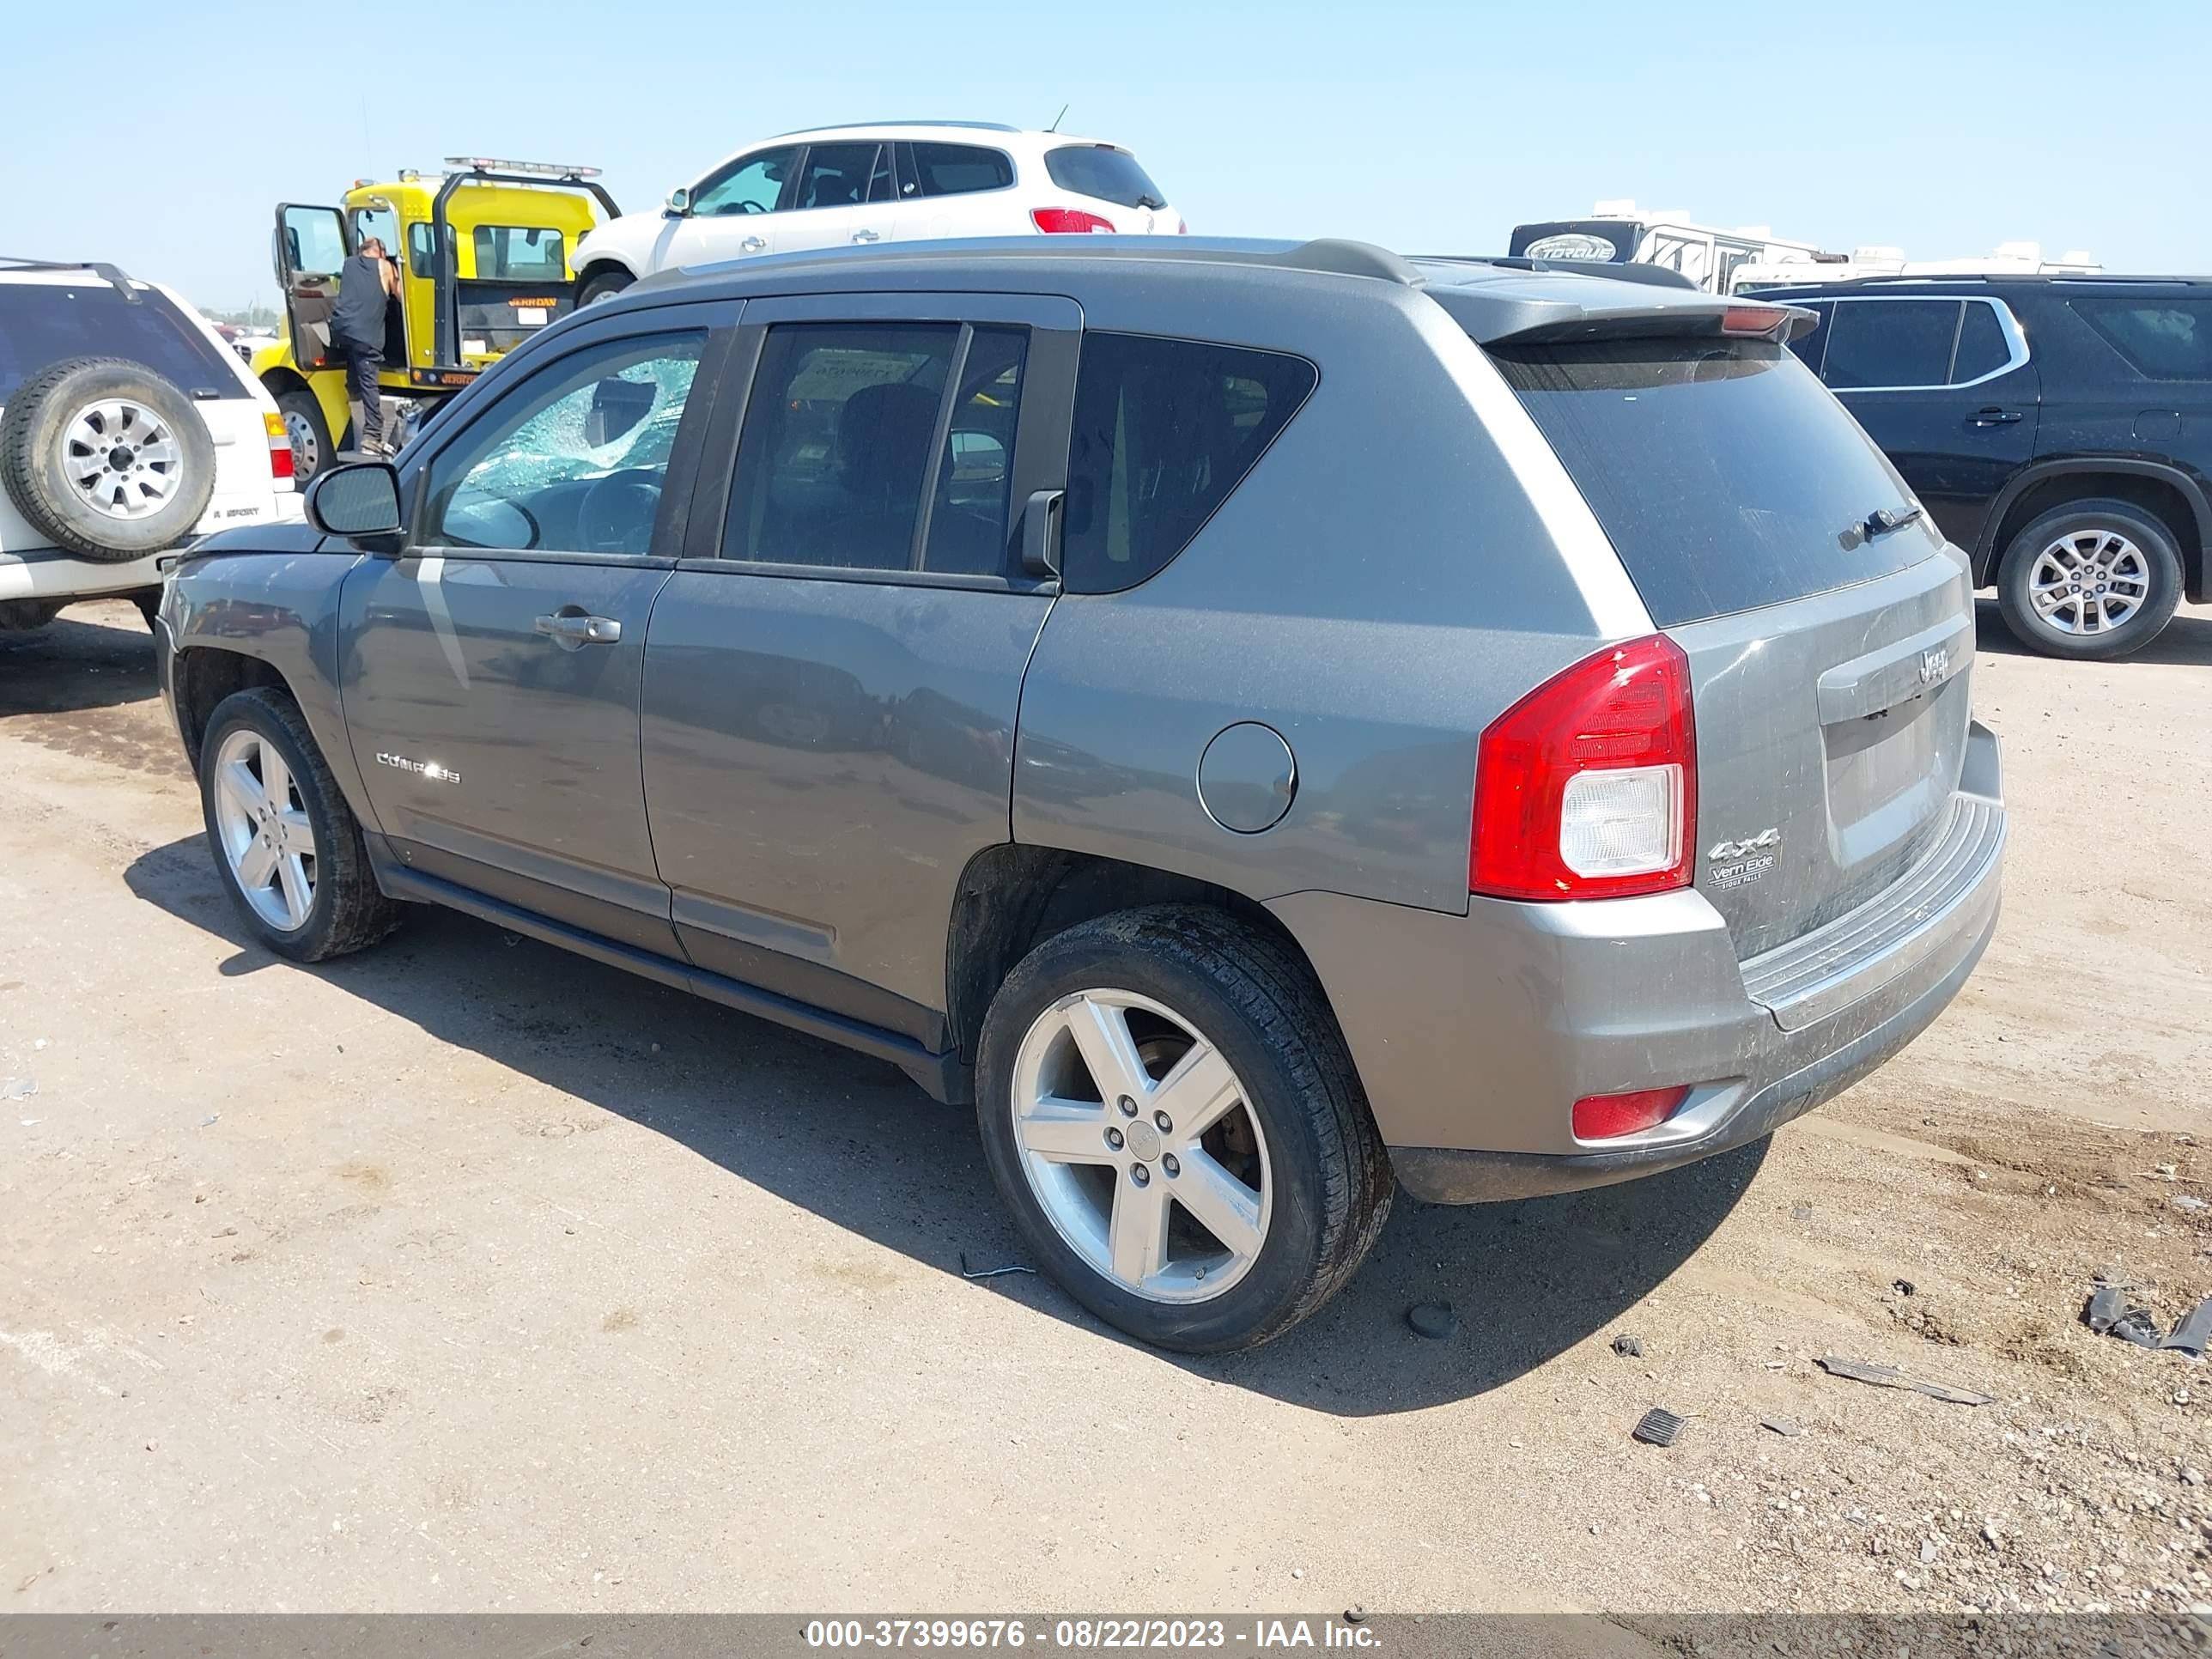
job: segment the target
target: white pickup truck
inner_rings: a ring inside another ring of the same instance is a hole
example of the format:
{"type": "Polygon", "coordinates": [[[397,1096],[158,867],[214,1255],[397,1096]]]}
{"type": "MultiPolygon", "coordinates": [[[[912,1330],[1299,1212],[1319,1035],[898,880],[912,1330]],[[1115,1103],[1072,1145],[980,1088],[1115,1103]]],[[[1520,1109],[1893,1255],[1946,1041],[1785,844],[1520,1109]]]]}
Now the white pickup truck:
{"type": "Polygon", "coordinates": [[[108,264],[0,259],[0,630],[41,627],[65,605],[85,599],[134,598],[149,617],[161,589],[157,556],[220,528],[299,518],[290,447],[274,402],[208,321],[169,289],[131,278],[108,264]]]}

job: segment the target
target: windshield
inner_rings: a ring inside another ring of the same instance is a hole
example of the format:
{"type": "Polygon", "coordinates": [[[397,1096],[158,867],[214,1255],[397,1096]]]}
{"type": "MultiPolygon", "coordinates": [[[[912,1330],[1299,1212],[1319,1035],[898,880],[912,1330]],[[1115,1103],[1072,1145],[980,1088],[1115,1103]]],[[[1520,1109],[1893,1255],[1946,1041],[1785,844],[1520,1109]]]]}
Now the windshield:
{"type": "Polygon", "coordinates": [[[1490,353],[1589,503],[1656,622],[1662,628],[1764,606],[1887,574],[1929,556],[1930,532],[1923,527],[1869,535],[1869,520],[1881,509],[1902,516],[1915,506],[1899,477],[1837,401],[1785,347],[1769,342],[1648,338],[1490,349],[1490,353]]]}
{"type": "Polygon", "coordinates": [[[1131,153],[1105,145],[1071,145],[1048,150],[1044,157],[1047,172],[1055,185],[1072,192],[1123,206],[1157,209],[1166,206],[1165,199],[1131,153]]]}
{"type": "Polygon", "coordinates": [[[251,395],[226,356],[158,292],[137,289],[130,301],[106,282],[93,279],[80,283],[12,282],[0,287],[0,404],[4,404],[22,383],[58,362],[80,356],[125,357],[143,363],[196,399],[240,398],[251,395]]]}

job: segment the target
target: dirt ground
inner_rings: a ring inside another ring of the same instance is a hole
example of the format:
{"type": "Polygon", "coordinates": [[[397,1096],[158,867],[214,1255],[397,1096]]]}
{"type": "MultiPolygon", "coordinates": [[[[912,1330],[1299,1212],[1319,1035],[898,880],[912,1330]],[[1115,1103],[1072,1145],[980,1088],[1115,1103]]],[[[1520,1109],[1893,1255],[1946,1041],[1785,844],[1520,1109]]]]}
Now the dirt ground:
{"type": "Polygon", "coordinates": [[[1322,1317],[1254,1355],[1190,1364],[1121,1341],[1035,1276],[963,1277],[1022,1259],[988,1187],[969,1116],[933,1104],[891,1070],[458,917],[427,913],[381,951],[307,971],[244,945],[202,847],[197,797],[153,693],[148,641],[133,611],[106,605],[0,644],[0,1609],[181,1610],[1602,1610],[1620,1618],[1685,1610],[2178,1608],[2212,1601],[2212,1379],[2203,1363],[2091,1334],[2077,1318],[2094,1273],[2124,1279],[2164,1328],[2212,1290],[2211,877],[2205,854],[2212,611],[2188,610],[2142,659],[2076,666],[2018,654],[1985,606],[1976,698],[2005,744],[2014,829],[2000,936],[1959,1002],[1896,1063],[1771,1142],[1667,1177],[1571,1198],[1468,1211],[1400,1205],[1370,1264],[1322,1317]],[[1968,1406],[1831,1376],[1815,1362],[1835,1353],[1993,1396],[1968,1406]],[[1627,1431],[1655,1404],[1689,1419],[1670,1450],[1632,1443],[1627,1431]],[[1406,1308],[1441,1298],[1458,1310],[1450,1340],[1417,1339],[1406,1308]]]}

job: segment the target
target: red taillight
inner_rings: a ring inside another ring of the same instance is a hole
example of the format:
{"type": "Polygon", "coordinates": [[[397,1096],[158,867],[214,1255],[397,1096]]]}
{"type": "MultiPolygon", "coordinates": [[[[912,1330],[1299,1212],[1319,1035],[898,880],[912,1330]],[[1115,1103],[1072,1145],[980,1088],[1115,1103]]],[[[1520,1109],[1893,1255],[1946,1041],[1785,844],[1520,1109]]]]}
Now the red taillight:
{"type": "Polygon", "coordinates": [[[1486,729],[1479,744],[1469,866],[1471,892],[1529,901],[1613,897],[1687,886],[1694,858],[1697,775],[1692,691],[1686,657],[1668,637],[1654,635],[1613,647],[1569,667],[1516,703],[1486,729]]]}
{"type": "Polygon", "coordinates": [[[269,448],[271,481],[289,480],[295,477],[295,454],[282,415],[264,411],[264,426],[269,448]]]}
{"type": "Polygon", "coordinates": [[[1033,209],[1030,216],[1037,229],[1047,234],[1111,234],[1115,228],[1109,219],[1079,209],[1059,207],[1033,209]]]}
{"type": "Polygon", "coordinates": [[[1188,227],[1187,222],[1178,216],[1176,227],[1176,234],[1188,234],[1188,227]]]}
{"type": "Polygon", "coordinates": [[[1761,304],[1750,306],[1730,306],[1723,313],[1721,330],[1725,336],[1771,336],[1787,321],[1790,314],[1785,307],[1761,304]]]}
{"type": "Polygon", "coordinates": [[[1666,1121],[1686,1098],[1689,1091],[1686,1085],[1619,1094],[1586,1097],[1575,1102],[1572,1109],[1572,1131],[1576,1139],[1585,1141],[1613,1139],[1650,1128],[1666,1121]]]}

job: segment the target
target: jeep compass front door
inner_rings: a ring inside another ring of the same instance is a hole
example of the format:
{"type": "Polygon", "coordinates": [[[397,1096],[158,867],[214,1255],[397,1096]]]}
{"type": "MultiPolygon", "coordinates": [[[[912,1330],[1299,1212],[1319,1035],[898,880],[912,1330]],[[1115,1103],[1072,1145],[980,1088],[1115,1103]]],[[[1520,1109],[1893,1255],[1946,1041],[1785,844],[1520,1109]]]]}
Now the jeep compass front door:
{"type": "Polygon", "coordinates": [[[550,358],[459,422],[409,479],[416,514],[403,556],[365,561],[346,582],[341,620],[342,683],[347,725],[379,826],[411,870],[637,949],[678,953],[647,830],[638,741],[639,699],[647,617],[672,568],[670,526],[679,520],[705,398],[690,393],[712,337],[705,327],[645,331],[648,321],[633,315],[579,331],[570,351],[550,358]]]}

